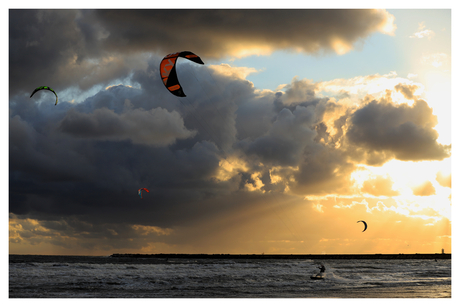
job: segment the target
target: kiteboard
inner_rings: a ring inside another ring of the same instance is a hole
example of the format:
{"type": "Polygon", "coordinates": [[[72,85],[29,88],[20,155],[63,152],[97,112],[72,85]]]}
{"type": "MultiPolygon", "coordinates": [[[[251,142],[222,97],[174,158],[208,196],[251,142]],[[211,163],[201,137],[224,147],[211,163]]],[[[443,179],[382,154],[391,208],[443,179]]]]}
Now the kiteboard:
{"type": "Polygon", "coordinates": [[[315,279],[316,280],[320,279],[324,279],[325,277],[323,274],[319,273],[315,275],[313,275],[312,274],[311,279],[315,279]]]}

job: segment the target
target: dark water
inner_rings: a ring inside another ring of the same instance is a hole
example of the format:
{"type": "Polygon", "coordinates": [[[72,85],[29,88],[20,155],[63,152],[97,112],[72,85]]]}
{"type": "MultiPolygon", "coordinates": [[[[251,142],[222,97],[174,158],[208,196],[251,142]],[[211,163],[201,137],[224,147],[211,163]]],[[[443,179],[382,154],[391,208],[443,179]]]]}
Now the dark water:
{"type": "Polygon", "coordinates": [[[321,261],[326,267],[326,278],[322,280],[312,280],[310,276],[317,273],[318,260],[274,259],[198,259],[158,258],[154,259],[71,256],[37,256],[9,255],[9,298],[16,298],[451,298],[451,260],[325,260],[321,261]]]}

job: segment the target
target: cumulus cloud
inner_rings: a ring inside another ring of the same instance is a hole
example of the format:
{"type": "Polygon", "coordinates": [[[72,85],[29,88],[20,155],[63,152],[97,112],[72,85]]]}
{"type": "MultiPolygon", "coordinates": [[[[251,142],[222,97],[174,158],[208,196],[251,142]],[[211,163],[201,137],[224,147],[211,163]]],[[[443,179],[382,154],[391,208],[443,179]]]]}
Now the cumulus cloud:
{"type": "Polygon", "coordinates": [[[317,134],[311,127],[314,120],[314,107],[309,107],[297,106],[293,112],[288,109],[282,109],[266,134],[258,138],[248,146],[247,153],[257,155],[263,163],[287,166],[297,166],[305,147],[308,143],[313,143],[313,139],[317,134]]]}
{"type": "Polygon", "coordinates": [[[330,193],[341,193],[346,194],[351,193],[349,179],[351,173],[354,169],[354,165],[347,161],[346,156],[341,150],[335,150],[325,147],[320,147],[315,152],[306,154],[305,158],[299,166],[298,170],[293,172],[293,177],[295,180],[290,181],[290,186],[293,192],[306,195],[324,195],[330,193]]]}
{"type": "Polygon", "coordinates": [[[406,93],[410,92],[414,95],[423,88],[422,84],[412,82],[404,78],[398,76],[396,72],[391,72],[387,74],[375,74],[367,76],[359,76],[348,79],[336,79],[328,81],[319,82],[316,86],[316,92],[319,94],[333,96],[344,100],[349,99],[349,103],[356,103],[357,100],[363,99],[368,95],[372,95],[372,97],[377,98],[387,96],[387,91],[392,91],[395,89],[401,92],[403,88],[406,93]]]}
{"type": "Polygon", "coordinates": [[[337,45],[351,46],[358,40],[366,37],[377,30],[386,33],[394,32],[393,16],[382,10],[138,10],[122,11],[96,10],[91,17],[98,21],[110,35],[102,43],[109,48],[131,50],[141,48],[153,48],[161,44],[162,48],[177,49],[185,45],[193,45],[198,53],[208,56],[219,58],[224,54],[232,56],[241,56],[255,54],[264,54],[275,49],[288,49],[305,52],[317,52],[322,49],[337,50],[337,45]],[[191,32],[200,32],[204,34],[196,37],[189,36],[191,32]],[[121,46],[114,43],[122,40],[127,42],[121,46]],[[303,29],[305,31],[293,31],[293,27],[303,29]],[[265,38],[269,32],[270,40],[265,38]]]}
{"type": "MultiPolygon", "coordinates": [[[[253,206],[252,202],[267,194],[263,203],[276,202],[271,194],[277,192],[279,201],[292,197],[323,196],[332,193],[352,194],[350,175],[356,168],[355,162],[363,163],[363,152],[372,152],[383,161],[396,157],[405,160],[438,159],[449,155],[436,141],[436,134],[431,130],[437,120],[423,100],[418,99],[412,106],[392,103],[387,97],[379,100],[365,100],[350,104],[341,100],[316,96],[316,85],[307,80],[293,79],[286,92],[258,91],[241,76],[233,74],[234,67],[224,67],[228,72],[204,69],[188,71],[192,66],[181,67],[182,81],[189,92],[187,99],[181,102],[166,91],[158,78],[157,68],[153,60],[146,69],[138,71],[132,76],[141,87],[113,86],[102,90],[78,105],[64,101],[57,106],[33,103],[30,99],[17,98],[10,106],[10,211],[18,215],[49,219],[79,216],[79,221],[93,225],[105,225],[120,235],[117,223],[174,229],[185,223],[191,224],[206,217],[211,221],[230,207],[212,207],[213,202],[234,199],[241,204],[236,210],[241,214],[253,206]],[[149,188],[150,193],[141,201],[135,193],[140,186],[149,188]],[[405,125],[413,128],[407,135],[405,125]],[[196,87],[197,79],[203,83],[196,87]],[[218,88],[225,89],[219,95],[218,88]]],[[[395,196],[388,179],[378,177],[364,184],[363,192],[377,196],[395,196]]],[[[137,226],[142,233],[156,229],[137,226]]]]}
{"type": "Polygon", "coordinates": [[[447,175],[445,175],[441,172],[438,172],[436,175],[436,180],[441,186],[446,187],[451,187],[451,174],[447,175]]]}
{"type": "Polygon", "coordinates": [[[417,196],[426,196],[433,195],[437,192],[436,191],[433,185],[430,181],[427,181],[422,184],[422,185],[412,188],[413,194],[417,196]]]}
{"type": "MultiPolygon", "coordinates": [[[[366,163],[363,152],[373,152],[382,162],[394,158],[410,160],[437,159],[448,156],[448,151],[436,143],[436,135],[432,130],[437,120],[424,100],[416,99],[413,105],[393,103],[389,97],[356,101],[352,104],[333,97],[317,97],[315,90],[318,85],[306,80],[293,79],[284,92],[258,91],[230,66],[221,66],[223,72],[212,69],[187,70],[194,66],[184,66],[181,82],[189,89],[187,99],[182,102],[167,92],[158,77],[157,68],[153,60],[145,70],[136,71],[133,77],[141,87],[111,86],[77,104],[64,101],[57,106],[33,103],[29,99],[17,98],[10,106],[10,211],[18,218],[10,242],[33,242],[25,239],[31,232],[20,230],[20,225],[28,225],[27,218],[36,220],[43,229],[57,238],[53,244],[64,244],[63,236],[71,237],[88,248],[95,248],[101,241],[97,238],[106,237],[105,248],[118,248],[128,241],[133,249],[153,248],[148,242],[183,247],[193,241],[196,248],[215,240],[207,233],[211,224],[218,229],[231,228],[249,214],[255,220],[261,219],[267,207],[332,194],[353,196],[354,192],[350,176],[358,167],[355,163],[366,163]],[[141,201],[136,194],[138,187],[146,187],[151,191],[141,201]],[[212,221],[227,221],[218,225],[212,221]]],[[[397,197],[390,179],[377,176],[364,182],[361,192],[378,197],[397,197]]],[[[331,208],[320,201],[307,204],[312,211],[324,214],[331,208]]],[[[391,207],[376,205],[368,210],[392,211],[391,207]]],[[[241,239],[248,228],[241,226],[241,239]]],[[[35,236],[37,241],[44,240],[44,236],[35,236]]]]}
{"type": "Polygon", "coordinates": [[[409,85],[400,83],[395,86],[395,90],[402,93],[406,99],[411,100],[409,99],[414,99],[414,95],[415,91],[419,88],[417,85],[409,85]]]}
{"type": "Polygon", "coordinates": [[[425,22],[420,23],[418,29],[419,31],[408,37],[413,38],[422,38],[426,37],[429,39],[430,39],[435,35],[434,31],[427,29],[424,28],[426,27],[424,23],[425,22]]]}
{"type": "Polygon", "coordinates": [[[432,114],[432,110],[423,99],[418,100],[411,106],[404,104],[396,105],[384,99],[379,101],[373,100],[363,107],[355,111],[350,119],[350,125],[346,134],[348,140],[352,143],[365,149],[370,151],[387,153],[393,155],[396,159],[417,161],[420,160],[442,160],[450,155],[450,146],[440,144],[436,141],[438,134],[433,128],[437,123],[437,118],[432,114]]]}
{"type": "Polygon", "coordinates": [[[104,140],[123,140],[128,139],[132,141],[136,144],[157,145],[168,145],[173,143],[178,139],[184,139],[193,136],[193,132],[187,130],[184,126],[183,120],[178,113],[174,111],[170,113],[166,110],[161,108],[152,109],[148,111],[137,109],[133,110],[129,110],[119,115],[107,108],[97,109],[91,114],[80,113],[74,109],[70,109],[60,123],[59,126],[60,131],[80,138],[84,138],[104,140]]]}

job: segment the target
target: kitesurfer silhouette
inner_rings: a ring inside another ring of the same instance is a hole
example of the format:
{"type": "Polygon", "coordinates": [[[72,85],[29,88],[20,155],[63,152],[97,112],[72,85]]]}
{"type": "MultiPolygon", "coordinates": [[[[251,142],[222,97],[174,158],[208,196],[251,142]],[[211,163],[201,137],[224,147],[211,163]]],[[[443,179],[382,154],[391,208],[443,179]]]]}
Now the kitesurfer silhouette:
{"type": "Polygon", "coordinates": [[[325,272],[326,269],[324,265],[322,264],[321,263],[319,267],[318,267],[320,270],[320,274],[325,272]]]}
{"type": "Polygon", "coordinates": [[[315,275],[311,276],[311,279],[324,279],[325,276],[322,274],[324,273],[326,269],[324,265],[322,264],[318,264],[321,265],[316,268],[320,269],[320,272],[315,275]]]}

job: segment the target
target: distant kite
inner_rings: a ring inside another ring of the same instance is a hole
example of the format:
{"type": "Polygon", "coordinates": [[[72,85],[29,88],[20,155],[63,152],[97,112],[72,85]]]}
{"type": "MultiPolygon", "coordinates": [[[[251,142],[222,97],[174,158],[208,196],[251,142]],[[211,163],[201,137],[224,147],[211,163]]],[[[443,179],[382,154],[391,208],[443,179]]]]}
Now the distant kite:
{"type": "Polygon", "coordinates": [[[142,188],[138,190],[138,194],[141,199],[143,199],[142,192],[142,190],[144,190],[149,193],[149,190],[145,188],[142,188]]]}
{"type": "Polygon", "coordinates": [[[366,222],[361,220],[362,221],[358,221],[357,223],[362,222],[363,223],[365,227],[363,231],[362,232],[366,231],[367,227],[367,223],[366,222]]]}
{"type": "Polygon", "coordinates": [[[49,87],[45,86],[41,86],[41,87],[36,88],[31,95],[30,98],[37,92],[41,90],[48,90],[54,93],[56,97],[56,100],[55,105],[57,105],[58,101],[58,97],[55,91],[49,87]]]}
{"type": "Polygon", "coordinates": [[[160,72],[162,80],[167,89],[173,94],[180,97],[186,97],[178,80],[176,70],[176,64],[178,57],[182,57],[194,62],[198,64],[204,64],[200,57],[189,51],[183,51],[181,52],[173,53],[168,55],[164,57],[160,64],[160,72]]]}

